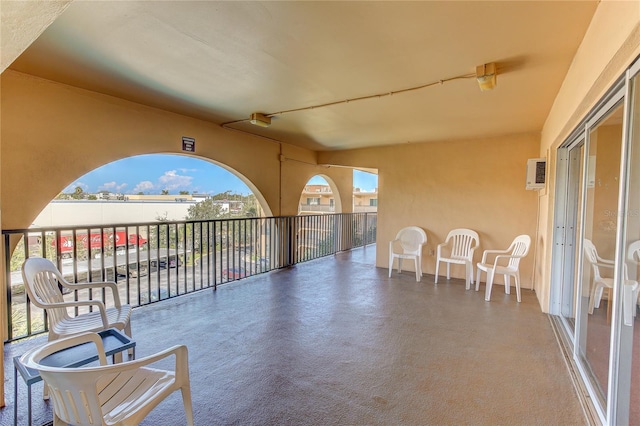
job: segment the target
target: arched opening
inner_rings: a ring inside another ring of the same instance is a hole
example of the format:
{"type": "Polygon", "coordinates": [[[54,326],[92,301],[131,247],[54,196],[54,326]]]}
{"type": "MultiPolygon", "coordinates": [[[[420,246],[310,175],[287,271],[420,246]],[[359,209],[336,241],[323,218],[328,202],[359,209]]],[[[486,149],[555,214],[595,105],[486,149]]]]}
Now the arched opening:
{"type": "Polygon", "coordinates": [[[148,154],[127,158],[103,165],[75,180],[60,192],[35,219],[28,229],[14,230],[11,238],[17,242],[10,259],[11,317],[10,339],[44,331],[44,321],[41,310],[34,309],[26,298],[20,268],[26,257],[42,257],[50,259],[69,282],[113,281],[118,284],[121,300],[134,305],[143,305],[270,270],[280,266],[278,257],[268,255],[274,250],[268,236],[275,225],[266,217],[272,214],[264,198],[252,183],[242,175],[215,161],[183,155],[148,154]]]}
{"type": "Polygon", "coordinates": [[[244,217],[262,217],[271,215],[271,210],[258,190],[248,179],[224,165],[213,160],[184,155],[146,154],[123,159],[103,165],[76,179],[58,194],[32,222],[34,227],[50,227],[74,225],[95,225],[119,223],[150,222],[161,220],[186,220],[244,217]]]}
{"type": "Polygon", "coordinates": [[[354,169],[353,172],[353,212],[377,212],[378,200],[378,175],[371,170],[366,171],[354,169]]]}
{"type": "Polygon", "coordinates": [[[331,178],[325,175],[315,175],[306,184],[302,192],[299,203],[298,215],[321,214],[339,213],[343,210],[336,185],[331,178]]]}

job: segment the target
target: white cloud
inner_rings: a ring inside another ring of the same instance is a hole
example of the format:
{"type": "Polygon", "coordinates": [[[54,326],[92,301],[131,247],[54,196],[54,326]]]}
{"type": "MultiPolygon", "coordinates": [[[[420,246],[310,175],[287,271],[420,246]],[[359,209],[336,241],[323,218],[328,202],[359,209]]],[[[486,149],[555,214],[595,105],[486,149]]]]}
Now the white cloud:
{"type": "Polygon", "coordinates": [[[141,181],[136,185],[132,191],[133,194],[136,194],[140,192],[149,192],[154,190],[155,188],[154,184],[150,181],[141,181]]]}
{"type": "Polygon", "coordinates": [[[121,192],[124,188],[128,186],[128,184],[127,183],[123,183],[119,185],[114,181],[110,181],[112,182],[107,182],[102,185],[97,189],[102,190],[106,190],[112,192],[121,192]]]}
{"type": "Polygon", "coordinates": [[[179,189],[190,188],[192,183],[193,177],[189,176],[178,175],[175,170],[165,171],[165,174],[158,179],[160,189],[166,189],[170,191],[174,191],[179,189]]]}
{"type": "Polygon", "coordinates": [[[177,169],[182,173],[197,172],[198,172],[198,169],[193,169],[183,168],[179,168],[181,169],[177,169]]]}

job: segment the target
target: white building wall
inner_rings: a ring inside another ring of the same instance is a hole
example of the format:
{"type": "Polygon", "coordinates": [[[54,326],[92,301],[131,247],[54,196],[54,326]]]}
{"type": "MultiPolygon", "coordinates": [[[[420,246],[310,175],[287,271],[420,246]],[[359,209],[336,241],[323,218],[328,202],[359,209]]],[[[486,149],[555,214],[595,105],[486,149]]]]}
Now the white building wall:
{"type": "Polygon", "coordinates": [[[196,203],[195,201],[176,202],[130,201],[75,201],[57,200],[51,202],[37,217],[31,227],[46,227],[98,225],[149,222],[153,222],[161,217],[171,221],[184,220],[188,212],[188,208],[196,203]]]}

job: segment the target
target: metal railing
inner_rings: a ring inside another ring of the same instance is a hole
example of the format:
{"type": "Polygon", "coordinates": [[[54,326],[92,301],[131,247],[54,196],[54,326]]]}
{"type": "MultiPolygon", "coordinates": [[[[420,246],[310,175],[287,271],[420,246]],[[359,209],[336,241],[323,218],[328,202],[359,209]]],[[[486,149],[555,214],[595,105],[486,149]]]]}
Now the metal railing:
{"type": "Polygon", "coordinates": [[[299,204],[298,212],[303,213],[307,214],[316,212],[319,213],[331,213],[335,212],[335,206],[327,204],[299,204]]]}
{"type": "MultiPolygon", "coordinates": [[[[46,313],[31,304],[25,291],[20,268],[27,257],[44,257],[52,260],[70,283],[112,281],[117,283],[123,303],[140,306],[207,288],[215,289],[218,285],[369,244],[376,243],[377,213],[351,213],[279,217],[224,219],[196,221],[173,221],[131,224],[28,229],[3,231],[5,252],[7,324],[6,341],[17,340],[47,331],[46,313]]],[[[68,300],[78,300],[85,296],[77,291],[63,296],[68,300]]],[[[75,309],[73,314],[77,315],[88,311],[75,309]]]]}

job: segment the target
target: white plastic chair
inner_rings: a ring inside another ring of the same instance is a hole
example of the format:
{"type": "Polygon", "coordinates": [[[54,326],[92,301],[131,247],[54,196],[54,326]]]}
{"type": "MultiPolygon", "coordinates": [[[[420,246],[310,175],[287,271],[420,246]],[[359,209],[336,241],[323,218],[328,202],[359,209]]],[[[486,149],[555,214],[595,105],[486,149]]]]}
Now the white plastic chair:
{"type": "Polygon", "coordinates": [[[603,268],[613,269],[615,264],[613,260],[604,259],[599,256],[596,248],[592,241],[588,239],[584,239],[583,243],[585,258],[591,266],[592,274],[592,284],[590,294],[588,312],[589,314],[593,314],[594,309],[600,307],[600,303],[604,289],[606,288],[609,293],[609,300],[607,312],[607,317],[609,317],[611,311],[610,309],[612,296],[611,291],[613,288],[614,282],[613,278],[603,278],[600,271],[601,266],[603,268]]]}
{"type": "Polygon", "coordinates": [[[513,241],[507,250],[485,250],[482,257],[482,261],[476,265],[478,269],[476,283],[476,291],[479,290],[481,271],[486,272],[487,276],[485,296],[485,301],[490,301],[491,291],[495,274],[499,274],[504,275],[505,285],[505,293],[510,295],[510,276],[515,277],[515,281],[517,301],[521,302],[520,278],[519,273],[519,261],[528,254],[529,249],[531,242],[531,238],[527,235],[519,235],[513,241]],[[488,263],[488,255],[495,255],[494,263],[488,263]]]}
{"type": "Polygon", "coordinates": [[[415,226],[410,226],[400,230],[394,240],[390,241],[389,246],[389,277],[391,277],[394,259],[398,258],[398,272],[402,272],[402,259],[413,259],[415,264],[416,277],[416,281],[420,281],[422,274],[422,247],[427,241],[427,236],[424,230],[415,226]]]}
{"type": "MultiPolygon", "coordinates": [[[[611,321],[611,305],[614,281],[613,278],[603,278],[600,272],[600,268],[605,268],[612,269],[616,266],[614,260],[604,259],[599,256],[595,246],[591,240],[585,238],[583,242],[585,257],[591,266],[592,280],[591,292],[589,294],[589,313],[593,315],[593,310],[600,307],[600,303],[605,287],[608,292],[609,301],[607,304],[607,320],[611,321]]],[[[638,282],[634,280],[630,281],[626,263],[623,269],[624,273],[622,295],[622,317],[624,324],[629,326],[633,325],[633,317],[636,316],[636,305],[638,298],[638,282]]],[[[640,246],[637,242],[631,244],[627,252],[627,260],[635,262],[639,254],[640,246]]]]}
{"type": "Polygon", "coordinates": [[[466,271],[466,289],[468,290],[473,282],[473,258],[474,252],[479,244],[479,237],[476,231],[468,229],[461,228],[450,231],[446,238],[445,242],[437,245],[436,257],[435,283],[438,284],[439,268],[440,262],[445,262],[447,267],[447,280],[450,280],[450,266],[452,263],[465,265],[466,271]]]}
{"type": "MultiPolygon", "coordinates": [[[[640,292],[640,286],[637,280],[629,280],[627,269],[625,268],[626,277],[625,278],[624,296],[625,304],[623,308],[624,310],[624,324],[630,327],[633,323],[633,317],[635,317],[637,312],[637,306],[638,296],[640,292]]],[[[627,260],[633,264],[637,272],[637,268],[640,263],[640,240],[630,243],[627,253],[627,260]]]]}
{"type": "Polygon", "coordinates": [[[161,402],[174,391],[181,390],[187,425],[194,425],[188,365],[188,353],[186,345],[178,345],[144,358],[117,364],[107,364],[102,341],[96,333],[84,333],[79,335],[54,341],[25,353],[20,360],[27,366],[38,370],[49,390],[53,404],[54,416],[54,426],[70,424],[79,426],[90,425],[137,425],[161,402]],[[47,356],[63,349],[92,341],[97,347],[100,365],[91,367],[66,368],[43,365],[40,361],[47,356]],[[171,356],[175,356],[175,366],[173,371],[162,370],[148,366],[171,356]]]}
{"type": "Polygon", "coordinates": [[[22,274],[26,290],[31,302],[37,307],[46,310],[49,323],[49,341],[63,337],[89,331],[98,331],[109,328],[116,328],[125,332],[128,336],[132,337],[130,324],[131,306],[121,304],[116,284],[111,282],[99,282],[75,284],[67,282],[53,263],[46,258],[27,258],[22,267],[22,274]],[[111,290],[114,306],[107,308],[102,300],[65,301],[58,284],[71,290],[83,290],[93,289],[95,293],[103,294],[102,289],[111,290]],[[86,307],[92,306],[96,310],[73,317],[69,315],[67,308],[86,307]]]}
{"type": "MultiPolygon", "coordinates": [[[[586,259],[592,267],[592,284],[589,301],[589,314],[593,314],[594,308],[599,308],[603,292],[605,288],[608,290],[607,319],[610,320],[611,316],[611,312],[612,292],[614,284],[614,278],[603,278],[599,268],[604,268],[613,269],[615,265],[615,261],[602,258],[598,255],[597,250],[592,241],[588,239],[584,239],[583,244],[586,259]]],[[[625,325],[631,326],[633,322],[633,318],[636,314],[635,306],[637,302],[639,288],[638,281],[628,279],[628,274],[627,265],[625,264],[623,269],[624,273],[623,282],[623,320],[625,325]]],[[[640,246],[637,241],[629,246],[628,255],[628,260],[635,262],[634,258],[637,258],[636,251],[640,250],[640,246]]]]}

